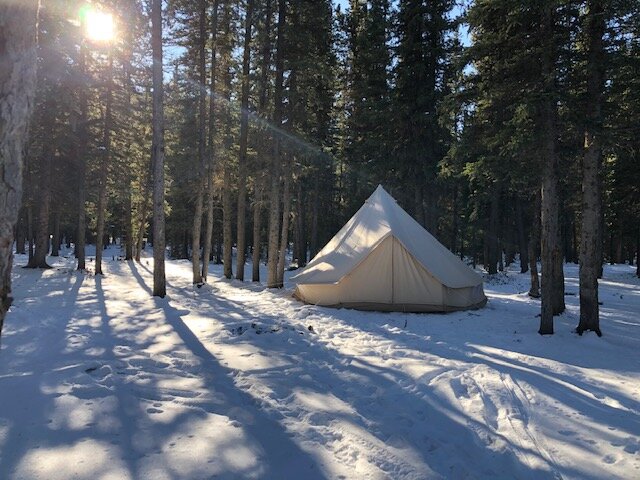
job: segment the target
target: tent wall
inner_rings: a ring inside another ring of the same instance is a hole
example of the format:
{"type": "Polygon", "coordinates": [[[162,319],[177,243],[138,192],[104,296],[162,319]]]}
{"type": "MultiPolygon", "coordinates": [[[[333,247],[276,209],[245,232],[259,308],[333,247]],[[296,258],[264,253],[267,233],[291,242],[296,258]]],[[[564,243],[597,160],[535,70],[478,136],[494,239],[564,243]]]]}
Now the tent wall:
{"type": "Polygon", "coordinates": [[[360,309],[391,311],[431,312],[456,310],[483,306],[486,300],[481,285],[464,288],[447,288],[425,270],[394,236],[389,236],[382,242],[349,274],[336,284],[298,284],[295,296],[309,303],[337,307],[341,306],[360,309]]]}

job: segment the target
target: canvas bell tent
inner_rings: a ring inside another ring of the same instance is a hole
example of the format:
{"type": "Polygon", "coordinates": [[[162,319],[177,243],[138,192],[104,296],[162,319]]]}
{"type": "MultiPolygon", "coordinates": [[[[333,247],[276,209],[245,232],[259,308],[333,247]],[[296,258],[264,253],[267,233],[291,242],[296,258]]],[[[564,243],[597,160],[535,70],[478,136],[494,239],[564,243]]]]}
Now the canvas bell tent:
{"type": "Polygon", "coordinates": [[[436,312],[480,308],[486,303],[481,277],[461,261],[404,211],[382,187],[378,186],[376,190],[356,213],[302,271],[290,279],[297,284],[294,295],[305,302],[319,305],[371,310],[419,312],[436,312]]]}

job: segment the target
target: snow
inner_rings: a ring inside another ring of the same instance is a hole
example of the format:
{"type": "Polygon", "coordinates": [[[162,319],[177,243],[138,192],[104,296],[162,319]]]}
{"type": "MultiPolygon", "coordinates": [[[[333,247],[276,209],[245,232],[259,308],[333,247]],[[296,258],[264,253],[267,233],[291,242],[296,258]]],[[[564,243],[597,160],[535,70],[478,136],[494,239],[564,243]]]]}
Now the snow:
{"type": "Polygon", "coordinates": [[[607,266],[600,286],[602,338],[589,333],[579,337],[571,332],[578,320],[577,266],[566,265],[568,311],[555,319],[556,335],[543,337],[537,335],[539,302],[527,296],[528,276],[510,271],[484,283],[489,302],[483,310],[445,314],[404,314],[336,310],[303,304],[291,298],[291,283],[283,291],[270,291],[259,285],[222,279],[220,267],[212,265],[211,283],[200,288],[190,285],[191,266],[187,261],[167,261],[168,295],[164,300],[150,297],[152,259],[139,263],[118,261],[119,250],[108,250],[103,277],[73,271],[73,258],[49,258],[56,268],[44,271],[18,268],[27,260],[18,255],[14,272],[14,302],[6,321],[0,352],[0,479],[80,479],[327,478],[404,479],[459,478],[577,479],[640,478],[640,281],[628,265],[607,266]]]}

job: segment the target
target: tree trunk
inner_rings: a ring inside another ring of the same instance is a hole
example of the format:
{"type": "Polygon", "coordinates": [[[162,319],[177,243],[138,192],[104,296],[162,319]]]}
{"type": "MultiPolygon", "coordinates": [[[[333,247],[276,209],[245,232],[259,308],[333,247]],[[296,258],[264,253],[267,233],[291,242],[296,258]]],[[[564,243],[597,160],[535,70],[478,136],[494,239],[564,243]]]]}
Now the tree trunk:
{"type": "Polygon", "coordinates": [[[207,28],[206,27],[207,19],[206,4],[205,0],[199,0],[199,26],[198,49],[198,65],[200,86],[198,97],[198,157],[196,197],[192,231],[192,284],[201,284],[203,280],[200,259],[200,247],[205,189],[207,185],[206,164],[206,132],[207,128],[206,115],[206,75],[206,66],[205,53],[207,28]]]}
{"type": "Polygon", "coordinates": [[[76,237],[75,252],[77,259],[77,269],[81,271],[85,270],[86,266],[85,250],[86,234],[86,213],[85,209],[86,193],[86,172],[88,132],[88,104],[85,79],[86,73],[86,53],[83,41],[80,46],[79,67],[79,74],[82,79],[79,88],[79,115],[77,129],[77,145],[76,156],[78,181],[77,206],[77,230],[76,237]]]}
{"type": "Polygon", "coordinates": [[[60,238],[60,214],[56,211],[53,216],[53,233],[51,245],[51,256],[59,256],[59,249],[61,241],[60,238]]]}
{"type": "Polygon", "coordinates": [[[107,192],[108,170],[111,159],[111,141],[112,119],[112,104],[113,54],[110,50],[109,54],[107,78],[106,103],[103,136],[103,145],[101,146],[103,153],[103,157],[100,163],[99,174],[99,188],[97,210],[96,255],[95,260],[95,275],[103,274],[102,267],[102,261],[104,245],[105,229],[105,222],[107,202],[107,192]]]}
{"type": "Polygon", "coordinates": [[[516,200],[516,224],[518,239],[518,245],[520,256],[520,265],[521,273],[526,273],[529,268],[529,258],[524,225],[521,199],[518,197],[516,200]]]}
{"type": "Polygon", "coordinates": [[[602,259],[598,247],[601,237],[601,219],[602,213],[600,183],[600,172],[602,149],[600,135],[601,135],[605,58],[603,42],[603,36],[605,32],[605,20],[603,2],[599,0],[590,0],[586,3],[588,9],[585,20],[585,27],[587,38],[587,96],[590,100],[587,106],[586,124],[584,134],[584,149],[582,167],[582,218],[579,283],[580,297],[580,319],[576,331],[580,335],[585,331],[592,330],[600,337],[598,295],[598,278],[602,265],[602,259]]]}
{"type": "Polygon", "coordinates": [[[297,263],[297,266],[301,268],[305,266],[307,261],[306,254],[306,239],[305,204],[303,196],[303,182],[299,179],[296,189],[296,205],[295,228],[294,259],[297,263]]]}
{"type": "Polygon", "coordinates": [[[26,238],[26,218],[25,210],[23,207],[20,212],[19,219],[16,225],[16,245],[15,254],[26,254],[25,246],[26,238]]]}
{"type": "MultiPolygon", "coordinates": [[[[279,134],[276,130],[274,134],[274,145],[271,174],[270,207],[268,247],[268,270],[267,287],[272,288],[278,287],[278,276],[277,272],[278,262],[280,215],[280,185],[281,155],[279,134]]],[[[284,72],[284,49],[286,48],[284,35],[286,23],[286,0],[279,0],[278,11],[277,38],[275,67],[276,65],[276,77],[274,95],[274,112],[273,123],[276,128],[281,128],[283,109],[282,99],[284,72]]]]}
{"type": "Polygon", "coordinates": [[[153,81],[153,128],[152,151],[153,185],[153,241],[154,275],[153,296],[164,297],[166,293],[165,262],[165,227],[164,204],[164,120],[163,97],[163,77],[162,66],[163,62],[162,41],[162,0],[152,0],[151,15],[152,19],[153,81]]]}
{"type": "Polygon", "coordinates": [[[241,91],[241,114],[239,148],[238,167],[238,189],[237,212],[237,244],[236,279],[244,281],[244,274],[246,247],[246,210],[247,174],[246,170],[247,156],[249,92],[250,59],[252,30],[253,4],[253,0],[247,0],[246,8],[245,31],[243,61],[242,86],[241,91]]]}
{"type": "MultiPolygon", "coordinates": [[[[559,315],[565,311],[565,297],[564,272],[563,270],[564,260],[562,244],[561,231],[559,224],[558,225],[556,242],[558,247],[554,250],[553,265],[553,274],[554,278],[553,283],[554,284],[552,301],[553,303],[553,315],[559,315]]],[[[561,205],[560,199],[557,204],[561,205]]]]}
{"type": "Polygon", "coordinates": [[[500,195],[500,188],[496,185],[494,185],[491,197],[490,209],[489,228],[487,241],[488,245],[488,265],[485,266],[489,274],[496,274],[499,253],[498,230],[499,209],[500,195]]]}
{"type": "Polygon", "coordinates": [[[635,257],[636,263],[636,276],[640,278],[640,227],[639,227],[637,232],[636,233],[636,259],[635,257]]]}
{"type": "MultiPolygon", "coordinates": [[[[231,166],[228,158],[225,158],[224,163],[222,202],[223,210],[223,252],[224,276],[228,279],[233,278],[232,265],[232,244],[233,240],[232,223],[232,211],[233,207],[232,203],[231,180],[231,166]]],[[[227,153],[230,150],[225,149],[227,153]]]]}
{"type": "Polygon", "coordinates": [[[206,211],[205,216],[206,220],[203,250],[202,275],[202,280],[206,282],[208,277],[208,273],[209,263],[211,256],[214,214],[214,186],[213,182],[215,163],[215,134],[216,128],[215,101],[215,97],[217,66],[217,47],[218,13],[219,1],[215,0],[213,10],[211,21],[211,33],[212,31],[211,50],[210,91],[209,100],[209,119],[208,142],[207,186],[206,197],[206,211]]]}
{"type": "MultiPolygon", "coordinates": [[[[49,224],[51,197],[51,178],[53,159],[55,151],[55,147],[53,139],[45,144],[41,165],[42,171],[39,172],[38,186],[39,198],[35,246],[34,254],[27,265],[27,268],[51,268],[46,262],[46,257],[49,252],[50,243],[49,230],[49,224]]],[[[55,102],[51,101],[46,108],[52,112],[56,111],[55,102]]]]}
{"type": "Polygon", "coordinates": [[[452,196],[452,228],[450,244],[450,249],[455,255],[457,247],[458,227],[458,185],[456,184],[453,189],[452,196]]]}
{"type": "Polygon", "coordinates": [[[289,157],[286,163],[285,171],[283,173],[284,179],[283,208],[281,228],[281,236],[278,260],[277,281],[277,287],[282,289],[283,285],[284,272],[286,261],[286,255],[288,244],[288,236],[290,219],[291,203],[291,195],[290,195],[292,176],[292,162],[289,154],[286,156],[289,157]]]}
{"type": "Polygon", "coordinates": [[[205,229],[203,250],[202,257],[202,281],[206,283],[208,276],[208,271],[211,255],[214,213],[213,177],[213,173],[208,172],[207,177],[206,204],[205,215],[205,229]]]}
{"type": "Polygon", "coordinates": [[[532,210],[532,225],[529,234],[528,252],[530,277],[531,281],[529,296],[535,298],[540,298],[540,284],[537,266],[540,238],[540,212],[541,208],[540,189],[535,194],[533,207],[532,210]]]}
{"type": "Polygon", "coordinates": [[[39,4],[38,0],[24,0],[20,2],[0,2],[0,164],[2,168],[0,180],[0,335],[5,316],[11,304],[11,273],[13,258],[12,252],[13,246],[14,230],[20,208],[22,189],[23,148],[34,99],[36,72],[36,49],[37,13],[39,4]]]}
{"type": "Polygon", "coordinates": [[[33,228],[34,230],[33,224],[34,220],[33,219],[33,210],[31,206],[27,206],[27,224],[28,246],[28,263],[32,262],[34,255],[34,237],[33,228]]]}
{"type": "MultiPolygon", "coordinates": [[[[147,200],[143,200],[141,205],[139,214],[138,219],[138,228],[136,231],[136,246],[134,256],[135,261],[140,263],[141,252],[143,248],[143,244],[146,222],[147,218],[148,204],[147,200]]],[[[144,190],[143,193],[144,196],[144,190]]]]}
{"type": "Polygon", "coordinates": [[[129,181],[127,196],[126,198],[125,211],[125,260],[132,260],[133,258],[134,242],[132,208],[132,196],[131,185],[129,181]]]}
{"type": "Polygon", "coordinates": [[[229,279],[233,277],[232,266],[232,254],[233,234],[232,230],[233,214],[233,207],[231,187],[231,169],[230,160],[232,140],[231,126],[232,118],[231,108],[232,82],[231,66],[232,58],[232,48],[230,36],[232,18],[231,17],[231,5],[225,2],[224,9],[225,44],[224,57],[226,108],[225,147],[225,154],[223,166],[223,190],[222,194],[223,208],[223,265],[224,276],[229,279]]]}
{"type": "Polygon", "coordinates": [[[309,241],[310,259],[313,259],[319,250],[318,226],[319,208],[319,179],[317,174],[314,178],[314,184],[312,198],[312,210],[311,214],[310,237],[309,241]]]}
{"type": "MultiPolygon", "coordinates": [[[[266,0],[264,6],[264,23],[262,39],[262,55],[260,71],[260,76],[258,102],[258,114],[267,116],[267,93],[269,86],[269,79],[271,64],[271,40],[270,36],[272,11],[272,0],[266,0]]],[[[255,178],[254,201],[253,232],[252,281],[256,282],[260,282],[260,264],[262,249],[261,235],[262,225],[262,214],[264,197],[264,190],[266,181],[263,175],[259,179],[255,178]]],[[[270,157],[267,153],[268,145],[268,132],[262,128],[258,143],[258,158],[270,157]]],[[[265,169],[267,168],[261,160],[261,167],[265,169]]]]}
{"type": "MultiPolygon", "coordinates": [[[[256,185],[254,197],[253,214],[253,241],[252,264],[252,282],[260,282],[260,270],[261,248],[261,226],[262,218],[261,214],[262,206],[262,187],[256,185]]],[[[256,183],[262,183],[257,178],[256,183]]]]}

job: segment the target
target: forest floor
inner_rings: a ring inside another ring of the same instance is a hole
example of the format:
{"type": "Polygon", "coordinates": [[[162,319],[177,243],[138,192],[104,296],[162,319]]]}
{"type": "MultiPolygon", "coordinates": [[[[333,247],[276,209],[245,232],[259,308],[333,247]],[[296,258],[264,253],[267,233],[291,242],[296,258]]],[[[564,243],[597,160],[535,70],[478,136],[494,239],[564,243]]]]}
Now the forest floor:
{"type": "Polygon", "coordinates": [[[280,479],[458,479],[471,478],[564,479],[640,478],[640,282],[629,265],[607,266],[600,286],[602,338],[571,333],[578,321],[577,266],[567,264],[567,312],[555,318],[555,336],[538,336],[539,301],[527,297],[528,275],[510,271],[485,281],[488,304],[483,310],[445,314],[398,314],[329,309],[302,304],[291,297],[291,288],[271,292],[260,285],[222,279],[220,266],[212,266],[211,284],[198,288],[191,285],[191,265],[185,261],[167,261],[168,297],[151,298],[151,259],[138,263],[117,260],[118,250],[108,250],[104,277],[75,272],[73,257],[50,258],[51,270],[25,270],[26,258],[18,255],[14,272],[14,303],[6,320],[0,352],[0,479],[154,479],[257,478],[280,479]]]}

